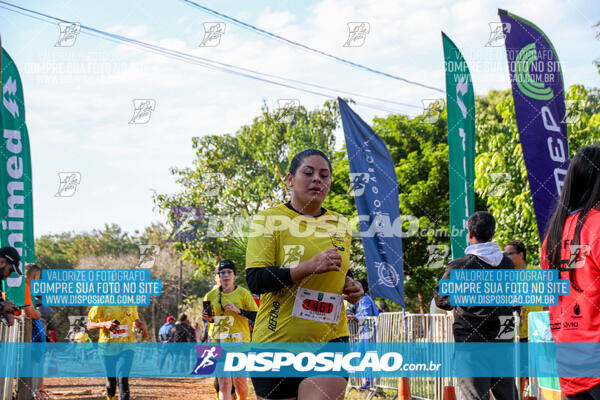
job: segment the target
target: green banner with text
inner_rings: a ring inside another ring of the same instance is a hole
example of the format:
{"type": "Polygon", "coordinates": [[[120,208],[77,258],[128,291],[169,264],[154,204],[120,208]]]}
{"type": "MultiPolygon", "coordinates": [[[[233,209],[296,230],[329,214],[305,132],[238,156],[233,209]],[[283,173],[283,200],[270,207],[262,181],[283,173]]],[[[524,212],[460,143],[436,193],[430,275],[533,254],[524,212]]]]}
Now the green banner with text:
{"type": "Polygon", "coordinates": [[[470,73],[467,65],[460,52],[453,42],[442,32],[446,75],[447,123],[449,154],[449,185],[450,225],[452,258],[456,259],[462,257],[466,248],[469,244],[467,234],[467,220],[474,211],[474,191],[475,131],[475,115],[474,92],[470,73]]]}
{"type": "MultiPolygon", "coordinates": [[[[21,79],[15,63],[2,47],[1,63],[2,101],[0,115],[0,124],[2,135],[0,143],[0,245],[5,246],[9,245],[15,247],[21,255],[21,264],[20,268],[23,273],[25,263],[35,263],[33,223],[32,178],[29,138],[25,120],[25,112],[23,91],[21,79]]],[[[25,302],[25,276],[19,276],[14,272],[3,284],[3,289],[6,293],[6,298],[22,306],[25,302]]]]}

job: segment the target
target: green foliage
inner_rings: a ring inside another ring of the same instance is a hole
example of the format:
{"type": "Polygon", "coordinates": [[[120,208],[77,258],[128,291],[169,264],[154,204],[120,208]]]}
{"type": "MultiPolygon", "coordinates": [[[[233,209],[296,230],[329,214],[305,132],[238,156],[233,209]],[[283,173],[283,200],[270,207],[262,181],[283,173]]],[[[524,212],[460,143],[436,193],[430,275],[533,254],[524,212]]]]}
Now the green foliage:
{"type": "Polygon", "coordinates": [[[245,243],[241,237],[249,218],[257,212],[286,200],[289,196],[285,179],[290,161],[297,152],[309,147],[318,148],[330,155],[334,148],[334,131],[340,122],[336,102],[328,101],[323,107],[310,111],[301,106],[294,109],[270,110],[264,105],[259,115],[250,126],[243,126],[235,134],[213,135],[192,138],[192,145],[196,152],[194,167],[185,169],[173,168],[171,172],[182,187],[182,191],[176,195],[157,194],[154,201],[159,210],[167,213],[175,207],[189,205],[200,207],[206,216],[200,225],[201,239],[188,243],[175,243],[175,247],[186,259],[199,266],[199,274],[210,274],[220,259],[233,259],[241,270],[245,264],[245,243]],[[207,232],[214,232],[215,226],[220,235],[206,235],[207,232]],[[222,220],[215,225],[216,216],[222,220]]]}
{"type": "MultiPolygon", "coordinates": [[[[331,155],[333,171],[331,190],[323,206],[349,217],[354,229],[358,229],[356,208],[350,188],[348,159],[345,148],[334,152],[334,131],[339,124],[339,112],[335,103],[328,102],[321,108],[309,112],[301,107],[293,112],[291,121],[282,121],[280,112],[263,107],[261,116],[254,119],[252,125],[240,128],[235,134],[209,136],[192,140],[196,155],[193,168],[172,170],[183,191],[174,195],[157,195],[154,202],[164,213],[176,206],[187,205],[199,206],[209,215],[230,216],[219,227],[222,237],[204,237],[191,243],[175,243],[176,248],[200,268],[196,275],[210,275],[219,259],[232,258],[243,269],[246,243],[244,236],[249,217],[258,211],[289,199],[288,189],[285,183],[285,172],[293,154],[307,147],[316,147],[331,155]],[[218,190],[218,196],[207,195],[216,186],[218,190]],[[216,173],[223,174],[216,180],[216,173]]],[[[395,165],[398,182],[400,213],[405,219],[403,244],[407,311],[426,312],[435,285],[442,272],[443,263],[432,264],[428,246],[449,246],[448,153],[445,110],[441,110],[436,122],[426,122],[432,115],[426,114],[413,119],[398,114],[374,119],[373,130],[385,141],[395,165]]],[[[476,99],[476,210],[490,210],[498,221],[496,239],[501,245],[518,238],[526,243],[533,263],[539,262],[537,230],[515,119],[511,90],[495,91],[476,99]]],[[[569,105],[569,116],[575,116],[569,127],[569,144],[571,157],[582,146],[596,142],[600,136],[599,91],[574,85],[566,95],[569,105]]],[[[365,277],[366,270],[361,240],[356,236],[352,242],[351,265],[356,277],[365,277]]],[[[206,219],[200,227],[205,234],[210,228],[206,219]]],[[[243,283],[243,276],[238,276],[238,283],[243,283]]]]}
{"type": "Polygon", "coordinates": [[[70,232],[44,235],[37,239],[35,245],[37,263],[42,267],[47,268],[73,268],[82,257],[92,255],[97,256],[106,254],[110,254],[114,255],[126,253],[138,253],[138,248],[134,239],[125,232],[116,224],[106,224],[103,230],[93,230],[92,232],[74,233],[70,232]]]}
{"type": "MultiPolygon", "coordinates": [[[[530,190],[516,123],[513,98],[509,89],[504,91],[491,91],[487,96],[477,99],[476,104],[477,113],[476,176],[475,184],[476,192],[486,201],[489,211],[493,213],[497,221],[497,229],[495,239],[501,246],[512,240],[521,240],[527,245],[529,263],[539,266],[539,252],[540,244],[530,190]]],[[[587,89],[580,85],[573,85],[565,95],[568,106],[567,117],[572,123],[568,123],[569,145],[569,153],[571,158],[581,147],[595,143],[600,139],[600,102],[598,89],[587,89]]]]}
{"type": "MultiPolygon", "coordinates": [[[[407,310],[421,312],[427,309],[437,279],[442,272],[442,268],[429,268],[428,245],[449,245],[448,184],[448,147],[445,131],[446,117],[443,112],[435,123],[424,122],[424,115],[411,120],[407,116],[395,115],[374,119],[373,130],[385,141],[395,166],[398,184],[400,215],[408,221],[403,224],[406,235],[402,240],[405,277],[405,291],[407,310]]],[[[336,153],[334,163],[333,183],[325,205],[352,218],[357,218],[357,212],[353,199],[349,194],[349,166],[345,147],[344,150],[336,153]]],[[[356,237],[353,241],[352,256],[353,266],[359,277],[366,276],[363,251],[360,239],[356,237]]]]}
{"type": "MultiPolygon", "coordinates": [[[[37,239],[35,244],[37,264],[46,269],[93,268],[113,268],[117,267],[136,268],[139,262],[139,244],[153,244],[159,246],[160,251],[151,270],[152,278],[162,280],[162,294],[152,299],[154,306],[139,307],[140,318],[148,324],[150,329],[158,327],[167,315],[177,315],[178,311],[179,269],[180,257],[173,248],[173,244],[166,241],[168,229],[160,223],[153,223],[141,232],[136,231],[131,235],[125,232],[117,225],[106,225],[104,229],[78,233],[70,232],[44,235],[37,239]]],[[[182,295],[183,300],[189,296],[202,296],[213,286],[213,279],[202,276],[194,277],[195,268],[186,262],[182,267],[183,288],[182,295]]],[[[60,341],[66,337],[68,329],[68,316],[76,316],[87,315],[89,307],[79,307],[53,307],[60,325],[58,336],[60,341]]]]}

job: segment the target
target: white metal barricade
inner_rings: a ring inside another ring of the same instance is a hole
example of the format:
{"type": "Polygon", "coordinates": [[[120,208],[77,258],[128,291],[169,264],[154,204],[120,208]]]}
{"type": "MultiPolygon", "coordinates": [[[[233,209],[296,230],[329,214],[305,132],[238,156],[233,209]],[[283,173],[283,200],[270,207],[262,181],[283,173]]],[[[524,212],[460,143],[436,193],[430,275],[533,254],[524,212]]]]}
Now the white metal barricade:
{"type": "MultiPolygon", "coordinates": [[[[377,342],[388,343],[404,342],[404,329],[403,312],[387,312],[385,313],[381,313],[378,318],[377,342]]],[[[398,390],[398,377],[378,377],[374,379],[375,387],[379,389],[387,389],[398,390]]],[[[381,347],[382,352],[388,351],[385,347],[381,347]]]]}
{"type": "MultiPolygon", "coordinates": [[[[0,379],[0,400],[11,400],[13,397],[13,388],[15,377],[17,377],[17,372],[16,367],[18,364],[17,360],[22,356],[22,352],[19,352],[16,346],[7,349],[7,351],[0,354],[0,368],[2,372],[0,379]]],[[[24,321],[22,317],[16,317],[13,326],[10,327],[0,322],[0,342],[19,343],[23,343],[24,333],[24,321]]]]}
{"type": "MultiPolygon", "coordinates": [[[[409,351],[419,352],[419,358],[426,360],[451,360],[452,354],[443,354],[443,352],[448,350],[447,347],[435,347],[428,344],[431,343],[453,342],[452,329],[452,321],[451,317],[445,314],[406,314],[405,319],[405,332],[406,342],[415,344],[408,347],[409,351]],[[418,345],[422,342],[422,346],[418,345]]],[[[433,376],[413,377],[409,378],[411,393],[412,397],[416,399],[442,399],[444,387],[450,385],[451,378],[441,376],[441,370],[438,376],[433,376]]],[[[406,354],[406,360],[416,359],[416,355],[406,354]]]]}
{"type": "MultiPolygon", "coordinates": [[[[450,347],[439,347],[430,346],[429,343],[448,343],[454,341],[452,330],[453,314],[414,314],[398,312],[381,313],[378,318],[370,317],[362,327],[355,321],[349,321],[350,341],[356,343],[361,342],[361,331],[365,340],[364,332],[374,332],[377,343],[396,343],[403,342],[416,344],[406,349],[409,353],[403,355],[406,360],[417,359],[410,352],[418,352],[419,358],[427,360],[444,360],[444,362],[453,362],[453,354],[442,354],[443,351],[451,352],[450,347]],[[419,348],[419,343],[424,344],[419,348]]],[[[444,386],[454,386],[457,400],[465,400],[457,385],[457,378],[443,377],[440,370],[440,376],[410,377],[409,381],[412,399],[434,400],[443,399],[444,386]]],[[[391,390],[398,390],[398,377],[377,377],[372,380],[369,398],[384,389],[391,390]]],[[[357,374],[349,378],[350,388],[357,388],[365,384],[365,376],[357,374]]],[[[515,342],[518,342],[518,316],[515,316],[515,342]]],[[[380,350],[384,352],[389,351],[384,345],[380,350]]],[[[518,358],[514,358],[517,363],[518,358]]]]}
{"type": "MultiPolygon", "coordinates": [[[[378,319],[377,317],[366,317],[359,320],[353,320],[349,321],[348,325],[350,333],[350,343],[352,343],[355,350],[354,351],[362,352],[366,351],[369,343],[375,343],[377,338],[376,334],[378,319]]],[[[367,376],[367,374],[358,372],[351,375],[349,381],[349,390],[360,388],[371,390],[375,385],[374,379],[367,376]]]]}

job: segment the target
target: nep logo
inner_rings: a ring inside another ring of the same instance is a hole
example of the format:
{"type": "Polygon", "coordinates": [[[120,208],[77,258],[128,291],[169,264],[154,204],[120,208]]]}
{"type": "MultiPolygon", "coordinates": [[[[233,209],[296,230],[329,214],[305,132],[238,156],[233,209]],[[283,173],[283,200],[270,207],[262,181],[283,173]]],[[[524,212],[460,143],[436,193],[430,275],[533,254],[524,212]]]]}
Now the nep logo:
{"type": "Polygon", "coordinates": [[[200,345],[195,347],[198,356],[196,365],[191,375],[207,375],[211,374],[215,371],[217,362],[216,360],[221,358],[222,354],[222,350],[221,346],[200,345]]]}

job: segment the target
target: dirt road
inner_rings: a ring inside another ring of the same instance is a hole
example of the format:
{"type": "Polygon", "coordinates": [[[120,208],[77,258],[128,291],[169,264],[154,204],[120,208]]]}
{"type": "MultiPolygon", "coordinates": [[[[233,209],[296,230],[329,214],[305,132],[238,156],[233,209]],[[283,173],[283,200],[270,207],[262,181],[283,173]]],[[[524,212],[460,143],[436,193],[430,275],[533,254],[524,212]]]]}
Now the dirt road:
{"type": "MultiPolygon", "coordinates": [[[[211,400],[216,399],[213,387],[213,378],[130,378],[131,400],[172,400],[211,400]]],[[[53,400],[106,400],[104,393],[104,378],[45,378],[45,386],[48,393],[53,400]]],[[[250,380],[248,380],[249,395],[248,400],[256,400],[250,380]]]]}

